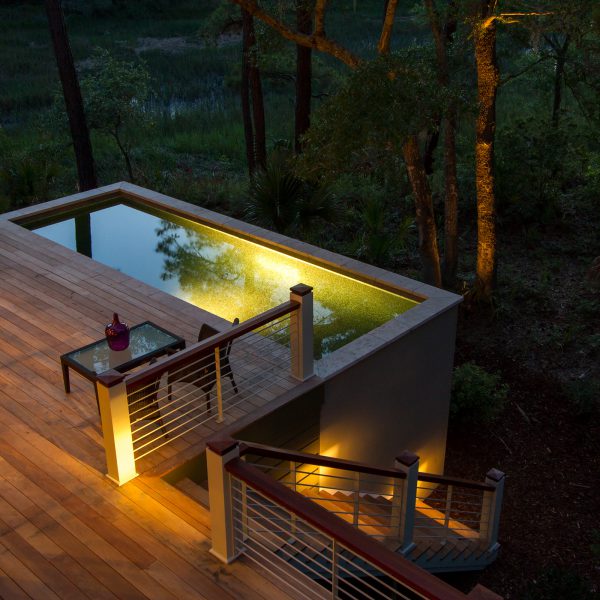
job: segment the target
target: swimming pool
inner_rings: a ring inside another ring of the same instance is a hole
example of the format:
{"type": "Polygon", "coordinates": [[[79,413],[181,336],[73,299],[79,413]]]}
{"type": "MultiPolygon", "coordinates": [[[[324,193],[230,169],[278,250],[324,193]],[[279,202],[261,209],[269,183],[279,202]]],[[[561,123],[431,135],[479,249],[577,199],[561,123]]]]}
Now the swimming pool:
{"type": "Polygon", "coordinates": [[[387,290],[255,242],[180,216],[127,200],[114,199],[90,208],[58,213],[20,223],[43,237],[85,254],[104,264],[178,297],[230,321],[237,317],[243,321],[289,299],[289,288],[301,282],[314,287],[314,333],[316,358],[330,353],[415,306],[418,302],[387,290]]]}

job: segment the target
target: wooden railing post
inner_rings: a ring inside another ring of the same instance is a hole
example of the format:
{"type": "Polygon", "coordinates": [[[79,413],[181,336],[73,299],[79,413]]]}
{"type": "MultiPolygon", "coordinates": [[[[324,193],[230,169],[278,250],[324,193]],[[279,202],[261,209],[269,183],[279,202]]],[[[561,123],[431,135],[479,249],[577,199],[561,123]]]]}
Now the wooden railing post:
{"type": "Polygon", "coordinates": [[[495,550],[498,545],[498,540],[499,522],[501,510],[505,477],[504,473],[496,469],[492,469],[486,474],[485,483],[494,486],[494,491],[485,491],[484,494],[480,525],[480,539],[484,543],[488,550],[495,550]]]}
{"type": "Polygon", "coordinates": [[[107,476],[120,486],[137,476],[135,465],[130,418],[126,387],[124,381],[124,375],[114,370],[110,370],[97,376],[96,387],[102,426],[107,465],[107,476]]]}
{"type": "Polygon", "coordinates": [[[313,375],[313,288],[302,283],[290,288],[290,300],[300,303],[299,309],[292,312],[290,316],[290,329],[291,365],[292,375],[299,380],[304,381],[313,375]]]}
{"type": "MultiPolygon", "coordinates": [[[[212,546],[209,552],[226,564],[232,562],[240,553],[236,548],[234,533],[235,529],[233,511],[233,495],[231,483],[231,476],[225,471],[225,465],[233,459],[239,457],[239,443],[231,438],[226,440],[208,441],[206,450],[211,521],[211,528],[212,546]]],[[[241,502],[245,505],[245,498],[241,502]]]]}
{"type": "Polygon", "coordinates": [[[401,505],[402,509],[399,516],[399,523],[398,536],[401,542],[401,553],[406,554],[410,552],[416,545],[413,539],[413,533],[415,517],[416,501],[419,466],[419,457],[415,454],[409,451],[405,450],[395,459],[395,467],[406,474],[402,488],[401,505]]]}

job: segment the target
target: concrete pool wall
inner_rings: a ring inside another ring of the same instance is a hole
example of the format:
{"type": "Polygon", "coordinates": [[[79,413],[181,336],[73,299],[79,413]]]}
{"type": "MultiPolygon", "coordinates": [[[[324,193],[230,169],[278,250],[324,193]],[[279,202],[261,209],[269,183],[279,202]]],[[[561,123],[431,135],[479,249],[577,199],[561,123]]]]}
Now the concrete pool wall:
{"type": "Polygon", "coordinates": [[[317,361],[311,387],[321,389],[323,398],[320,420],[320,453],[390,467],[396,455],[406,448],[420,455],[422,470],[439,473],[443,471],[457,312],[461,297],[404,277],[176,199],[127,183],[122,182],[1,215],[0,219],[15,221],[69,210],[117,196],[190,218],[309,261],[418,301],[415,307],[317,361]]]}

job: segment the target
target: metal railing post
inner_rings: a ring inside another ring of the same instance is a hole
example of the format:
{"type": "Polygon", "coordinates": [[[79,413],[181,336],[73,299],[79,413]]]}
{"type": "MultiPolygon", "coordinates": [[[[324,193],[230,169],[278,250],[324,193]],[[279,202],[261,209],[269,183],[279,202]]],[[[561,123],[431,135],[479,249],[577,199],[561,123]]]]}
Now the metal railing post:
{"type": "Polygon", "coordinates": [[[409,451],[403,451],[395,460],[395,467],[406,474],[402,488],[402,497],[401,502],[402,510],[400,514],[398,536],[401,542],[401,553],[406,554],[410,552],[416,545],[413,538],[413,533],[415,517],[417,488],[419,465],[419,457],[415,454],[409,451]]]}
{"type": "Polygon", "coordinates": [[[110,370],[97,376],[96,389],[100,412],[107,466],[107,476],[118,485],[122,485],[137,476],[134,454],[128,401],[124,375],[114,370],[110,370]]]}
{"type": "Polygon", "coordinates": [[[444,529],[448,529],[450,519],[452,503],[453,486],[448,484],[446,492],[446,502],[444,520],[444,529]]]}
{"type": "Polygon", "coordinates": [[[353,526],[358,527],[359,523],[360,501],[360,472],[356,471],[354,475],[354,495],[353,518],[353,526]]]}
{"type": "Polygon", "coordinates": [[[216,387],[217,403],[218,415],[216,419],[216,423],[222,423],[224,419],[223,418],[223,407],[222,390],[221,373],[220,352],[220,348],[218,345],[215,349],[215,365],[216,387]]]}
{"type": "Polygon", "coordinates": [[[231,482],[231,477],[224,468],[226,463],[239,456],[239,443],[233,439],[208,441],[206,451],[209,491],[209,497],[211,520],[211,530],[212,546],[209,552],[226,564],[232,562],[241,552],[236,549],[235,538],[235,527],[233,513],[233,496],[231,482]]]}
{"type": "Polygon", "coordinates": [[[498,545],[498,540],[499,522],[502,502],[505,477],[504,473],[496,469],[492,469],[486,474],[485,483],[494,486],[494,491],[484,491],[480,525],[480,538],[485,544],[488,550],[494,550],[498,545]]]}
{"type": "Polygon", "coordinates": [[[313,375],[313,299],[312,288],[302,283],[290,288],[290,300],[300,303],[299,309],[292,312],[290,316],[291,371],[293,376],[302,381],[306,380],[313,375]]]}

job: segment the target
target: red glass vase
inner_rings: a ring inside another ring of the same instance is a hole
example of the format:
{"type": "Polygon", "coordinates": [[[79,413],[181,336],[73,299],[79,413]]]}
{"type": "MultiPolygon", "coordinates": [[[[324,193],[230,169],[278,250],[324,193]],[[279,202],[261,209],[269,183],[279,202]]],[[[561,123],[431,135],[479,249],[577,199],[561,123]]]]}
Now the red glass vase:
{"type": "Polygon", "coordinates": [[[105,331],[106,338],[110,349],[117,351],[125,350],[129,345],[129,328],[127,324],[120,321],[117,313],[113,313],[113,321],[106,326],[105,331]]]}

